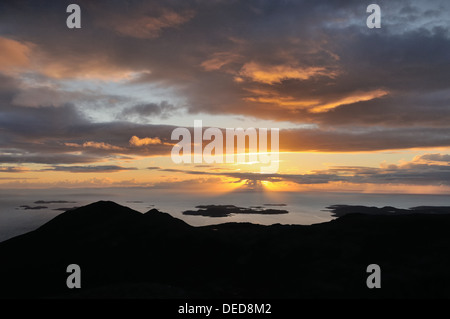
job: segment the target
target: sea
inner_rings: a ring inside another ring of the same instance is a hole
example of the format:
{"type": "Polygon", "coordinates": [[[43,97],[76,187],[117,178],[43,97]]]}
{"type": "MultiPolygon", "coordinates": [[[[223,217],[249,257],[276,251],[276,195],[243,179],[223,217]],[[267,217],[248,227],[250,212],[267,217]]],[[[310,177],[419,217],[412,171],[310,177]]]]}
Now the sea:
{"type": "Polygon", "coordinates": [[[179,192],[141,188],[109,188],[105,189],[26,189],[0,190],[0,241],[34,230],[58,215],[69,209],[86,205],[101,200],[110,200],[143,213],[155,208],[183,220],[193,226],[199,226],[216,224],[228,222],[248,222],[265,225],[280,224],[293,224],[308,225],[330,221],[335,218],[327,207],[334,205],[358,205],[382,207],[391,206],[398,208],[409,208],[417,206],[450,206],[450,195],[387,194],[345,193],[327,192],[280,192],[242,191],[217,194],[210,194],[187,192],[179,192]],[[272,215],[254,214],[237,214],[226,217],[212,217],[183,215],[185,210],[195,210],[197,205],[233,205],[246,208],[257,206],[267,208],[288,210],[287,214],[272,215]]]}

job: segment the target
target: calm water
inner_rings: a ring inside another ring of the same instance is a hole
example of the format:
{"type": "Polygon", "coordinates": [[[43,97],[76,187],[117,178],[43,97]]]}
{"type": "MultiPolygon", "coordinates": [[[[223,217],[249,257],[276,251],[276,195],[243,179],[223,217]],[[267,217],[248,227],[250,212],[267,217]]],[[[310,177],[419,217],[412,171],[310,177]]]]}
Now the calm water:
{"type": "Polygon", "coordinates": [[[276,193],[252,192],[236,192],[220,195],[190,194],[170,192],[166,190],[132,189],[103,189],[81,190],[69,189],[47,190],[18,190],[0,191],[0,241],[10,238],[37,228],[62,212],[54,209],[81,206],[100,200],[110,200],[132,208],[143,213],[153,208],[166,212],[185,221],[193,226],[197,226],[227,222],[249,222],[267,225],[276,223],[287,224],[311,224],[323,222],[333,219],[328,211],[324,211],[327,206],[338,204],[363,205],[370,206],[392,206],[400,208],[407,208],[424,205],[435,206],[450,206],[450,197],[446,195],[415,195],[381,194],[320,193],[294,193],[290,192],[276,193]],[[228,217],[218,218],[195,216],[185,216],[181,212],[193,209],[198,205],[207,205],[210,204],[230,204],[243,207],[258,206],[265,204],[287,204],[282,209],[288,210],[289,214],[279,215],[236,215],[228,217]],[[37,200],[51,201],[62,200],[76,202],[70,203],[35,204],[37,200]],[[33,210],[24,210],[20,205],[37,206],[47,206],[47,209],[33,210]]]}

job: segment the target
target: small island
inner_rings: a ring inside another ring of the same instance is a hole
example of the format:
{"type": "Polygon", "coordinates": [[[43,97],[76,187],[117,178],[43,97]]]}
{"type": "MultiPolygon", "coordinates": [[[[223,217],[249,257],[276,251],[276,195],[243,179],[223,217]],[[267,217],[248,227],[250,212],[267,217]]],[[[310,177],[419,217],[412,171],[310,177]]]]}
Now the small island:
{"type": "Polygon", "coordinates": [[[287,210],[271,209],[264,209],[258,206],[247,208],[239,207],[232,205],[201,205],[194,207],[199,209],[197,210],[188,210],[183,212],[183,215],[189,215],[211,217],[227,217],[231,216],[235,214],[259,214],[268,215],[287,214],[288,212],[287,210]]]}

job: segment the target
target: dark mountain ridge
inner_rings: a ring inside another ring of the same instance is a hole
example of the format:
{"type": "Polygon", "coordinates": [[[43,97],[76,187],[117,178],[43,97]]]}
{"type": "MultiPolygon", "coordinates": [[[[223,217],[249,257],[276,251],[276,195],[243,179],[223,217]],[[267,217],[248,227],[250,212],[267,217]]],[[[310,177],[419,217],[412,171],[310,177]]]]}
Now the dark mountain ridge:
{"type": "Polygon", "coordinates": [[[450,298],[450,256],[450,215],[444,214],[371,215],[359,214],[347,214],[333,221],[308,226],[294,225],[279,225],[265,226],[246,223],[230,223],[200,227],[194,227],[155,209],[143,214],[112,202],[98,202],[63,213],[36,230],[0,243],[0,298],[378,298],[450,298]],[[366,285],[366,266],[374,263],[380,265],[382,272],[382,289],[368,289],[366,285]],[[81,268],[82,289],[68,289],[66,285],[68,264],[78,264],[81,268]]]}

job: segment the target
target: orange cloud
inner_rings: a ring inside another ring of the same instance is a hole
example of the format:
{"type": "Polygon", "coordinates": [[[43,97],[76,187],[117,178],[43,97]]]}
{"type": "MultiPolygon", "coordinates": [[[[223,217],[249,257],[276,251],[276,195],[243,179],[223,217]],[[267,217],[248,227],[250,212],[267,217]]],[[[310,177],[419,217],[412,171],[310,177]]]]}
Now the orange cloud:
{"type": "Polygon", "coordinates": [[[381,89],[365,92],[356,92],[346,97],[335,99],[334,101],[326,102],[316,99],[297,99],[291,96],[281,94],[273,90],[253,89],[245,89],[252,95],[243,98],[244,101],[268,104],[276,105],[288,109],[306,109],[312,113],[322,113],[346,104],[350,104],[365,101],[367,101],[387,95],[389,92],[381,89]]]}
{"type": "Polygon", "coordinates": [[[98,55],[87,58],[80,56],[69,56],[59,57],[51,56],[36,44],[28,42],[21,42],[0,36],[0,71],[9,74],[13,74],[23,72],[35,71],[50,77],[59,79],[64,78],[78,78],[108,80],[108,81],[115,80],[131,79],[137,75],[133,70],[121,67],[115,64],[107,55],[101,56],[98,55]],[[67,63],[68,59],[72,63],[67,63]]]}
{"type": "Polygon", "coordinates": [[[251,79],[253,81],[268,84],[273,84],[280,83],[284,80],[291,79],[306,80],[315,76],[322,76],[333,77],[337,75],[333,72],[329,72],[323,67],[293,67],[289,65],[284,65],[266,66],[253,62],[249,62],[244,65],[239,72],[239,76],[251,79]]]}
{"type": "Polygon", "coordinates": [[[136,146],[153,145],[162,144],[162,143],[159,137],[151,138],[147,137],[142,139],[136,136],[132,136],[134,137],[130,138],[129,142],[132,146],[136,146]]]}
{"type": "Polygon", "coordinates": [[[59,59],[48,55],[42,51],[36,50],[32,68],[46,76],[58,79],[69,78],[98,79],[108,81],[128,80],[133,78],[138,74],[132,70],[116,65],[107,55],[98,55],[85,58],[78,56],[71,56],[70,59],[71,63],[67,63],[66,59],[59,59]]]}
{"type": "Polygon", "coordinates": [[[349,96],[343,98],[336,101],[324,104],[318,105],[310,109],[310,112],[317,113],[326,112],[339,106],[347,104],[351,104],[364,101],[367,101],[384,96],[388,94],[388,92],[384,90],[379,89],[367,92],[363,92],[355,93],[349,96]]]}
{"type": "Polygon", "coordinates": [[[86,148],[92,148],[108,150],[123,150],[122,148],[106,143],[100,142],[96,142],[90,141],[89,142],[85,142],[82,146],[86,148]]]}
{"type": "Polygon", "coordinates": [[[31,49],[32,45],[28,43],[22,43],[8,38],[0,37],[0,71],[9,73],[29,66],[30,62],[29,55],[30,57],[31,49]]]}
{"type": "Polygon", "coordinates": [[[320,102],[316,100],[299,100],[294,98],[290,96],[282,95],[275,91],[264,90],[260,89],[245,89],[253,95],[242,99],[245,101],[261,103],[277,105],[287,109],[298,108],[304,108],[317,105],[320,102]]]}

